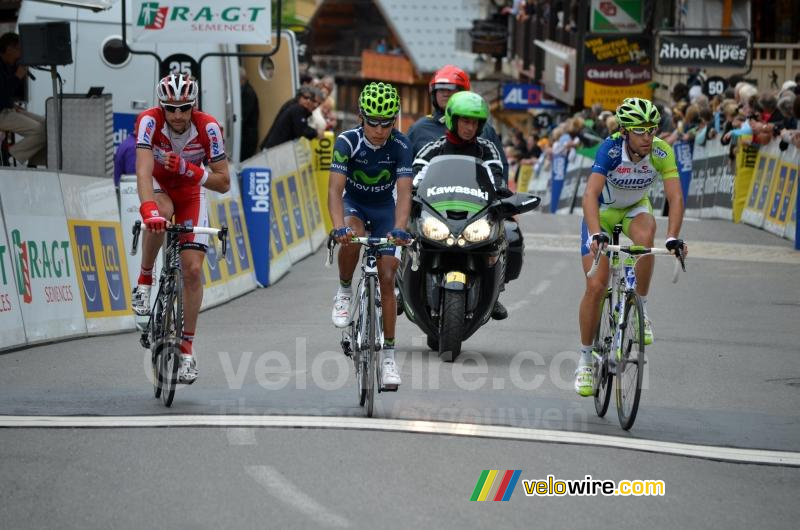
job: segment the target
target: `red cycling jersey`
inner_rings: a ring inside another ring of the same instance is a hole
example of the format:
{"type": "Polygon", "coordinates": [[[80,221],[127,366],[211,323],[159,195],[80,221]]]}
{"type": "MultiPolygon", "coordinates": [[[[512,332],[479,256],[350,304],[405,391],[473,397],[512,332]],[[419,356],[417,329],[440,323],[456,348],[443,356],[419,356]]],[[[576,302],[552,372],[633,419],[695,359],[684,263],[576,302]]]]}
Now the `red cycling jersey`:
{"type": "Polygon", "coordinates": [[[183,187],[193,187],[186,178],[175,174],[167,170],[160,162],[159,152],[176,152],[185,160],[199,166],[225,159],[225,155],[221,128],[218,123],[211,115],[195,110],[192,113],[191,121],[185,143],[182,147],[173,145],[173,138],[177,137],[176,133],[171,134],[163,110],[159,107],[153,107],[143,112],[138,116],[135,131],[137,139],[137,148],[152,149],[156,158],[153,172],[153,176],[165,191],[183,187]]]}
{"type": "MultiPolygon", "coordinates": [[[[221,129],[217,121],[210,115],[194,110],[188,130],[180,135],[172,132],[166,122],[163,109],[155,107],[142,112],[137,119],[135,131],[137,142],[137,148],[153,150],[155,160],[153,175],[155,192],[166,192],[172,201],[174,209],[174,223],[201,227],[208,226],[207,202],[205,190],[199,184],[193,185],[187,177],[168,171],[160,161],[163,157],[161,153],[175,152],[185,160],[199,166],[225,159],[225,155],[221,129]]],[[[208,241],[208,235],[181,234],[182,247],[197,250],[205,251],[208,241]]]]}

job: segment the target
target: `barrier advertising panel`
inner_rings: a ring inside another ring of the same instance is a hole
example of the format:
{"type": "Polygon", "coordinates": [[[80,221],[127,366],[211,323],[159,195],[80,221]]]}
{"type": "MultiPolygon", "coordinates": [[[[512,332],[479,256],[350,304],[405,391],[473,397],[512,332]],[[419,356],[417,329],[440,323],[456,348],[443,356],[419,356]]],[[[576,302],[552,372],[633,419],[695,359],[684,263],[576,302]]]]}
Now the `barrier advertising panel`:
{"type": "Polygon", "coordinates": [[[32,343],[85,334],[87,330],[77,278],[73,249],[70,240],[58,176],[54,173],[14,171],[2,171],[0,175],[0,190],[10,255],[14,269],[17,291],[21,301],[23,321],[28,342],[32,343]]]}
{"type": "MultiPolygon", "coordinates": [[[[7,348],[25,344],[26,340],[22,316],[22,310],[15,281],[15,274],[12,262],[12,254],[6,238],[6,232],[1,211],[0,213],[0,350],[7,348]]],[[[3,198],[0,194],[0,203],[3,198]]]]}
{"type": "Polygon", "coordinates": [[[112,181],[106,178],[61,174],[60,181],[74,259],[78,271],[77,275],[88,333],[116,331],[135,327],[130,305],[130,285],[115,190],[112,181]]]}
{"type": "Polygon", "coordinates": [[[326,132],[322,138],[318,138],[311,141],[312,150],[313,156],[312,157],[313,177],[316,187],[320,212],[324,225],[324,230],[327,235],[333,228],[329,213],[327,204],[329,172],[333,154],[333,150],[335,138],[332,132],[326,132]]]}
{"type": "Polygon", "coordinates": [[[317,187],[313,177],[313,169],[311,143],[306,138],[301,138],[295,144],[295,150],[296,160],[300,182],[301,202],[306,215],[312,252],[325,240],[327,233],[322,217],[319,197],[317,187]]]}

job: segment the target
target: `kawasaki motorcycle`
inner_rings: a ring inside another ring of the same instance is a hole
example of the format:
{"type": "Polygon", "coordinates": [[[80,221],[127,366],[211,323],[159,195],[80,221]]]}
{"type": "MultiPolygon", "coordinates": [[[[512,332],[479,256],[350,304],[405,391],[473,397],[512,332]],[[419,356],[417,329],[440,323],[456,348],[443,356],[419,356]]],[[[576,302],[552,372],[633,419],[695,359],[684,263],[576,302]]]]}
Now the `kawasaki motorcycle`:
{"type": "Polygon", "coordinates": [[[397,277],[402,301],[402,310],[427,336],[427,344],[433,350],[437,350],[443,361],[452,362],[460,354],[462,342],[466,340],[488,321],[504,282],[518,277],[522,264],[522,235],[517,224],[509,219],[514,215],[534,210],[540,204],[540,198],[529,193],[518,193],[506,198],[498,197],[485,167],[474,157],[455,155],[444,155],[433,158],[413,198],[410,224],[417,237],[412,245],[405,248],[397,277]]]}

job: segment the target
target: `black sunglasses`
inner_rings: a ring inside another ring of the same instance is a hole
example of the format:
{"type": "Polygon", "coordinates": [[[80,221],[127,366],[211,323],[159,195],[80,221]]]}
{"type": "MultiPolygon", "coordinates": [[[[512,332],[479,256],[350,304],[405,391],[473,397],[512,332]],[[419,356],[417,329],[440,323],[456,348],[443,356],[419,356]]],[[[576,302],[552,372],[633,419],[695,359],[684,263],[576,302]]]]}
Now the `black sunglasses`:
{"type": "Polygon", "coordinates": [[[192,109],[194,103],[188,103],[180,105],[163,104],[163,108],[170,113],[174,113],[178,111],[183,112],[187,112],[192,109]]]}
{"type": "Polygon", "coordinates": [[[388,119],[382,120],[363,116],[364,120],[366,124],[372,127],[376,127],[380,126],[382,128],[388,128],[392,127],[395,121],[395,118],[388,119]]]}

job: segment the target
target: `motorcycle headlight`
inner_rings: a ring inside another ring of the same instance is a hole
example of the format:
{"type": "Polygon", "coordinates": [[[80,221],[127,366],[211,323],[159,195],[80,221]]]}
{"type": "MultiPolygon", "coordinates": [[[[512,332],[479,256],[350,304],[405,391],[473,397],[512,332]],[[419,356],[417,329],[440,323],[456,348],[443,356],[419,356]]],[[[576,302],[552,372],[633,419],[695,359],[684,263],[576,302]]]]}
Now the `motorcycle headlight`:
{"type": "Polygon", "coordinates": [[[432,216],[426,216],[422,221],[422,231],[424,236],[429,239],[436,241],[441,241],[445,239],[450,235],[450,231],[447,225],[438,219],[432,216]]]}
{"type": "Polygon", "coordinates": [[[477,243],[488,239],[491,233],[491,223],[486,218],[482,218],[468,225],[462,233],[462,235],[469,243],[477,243]]]}

